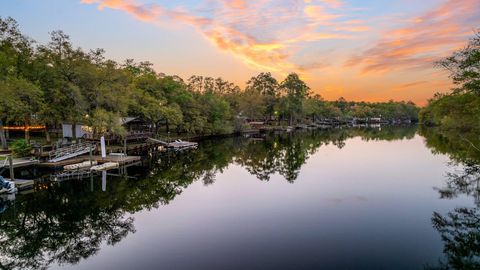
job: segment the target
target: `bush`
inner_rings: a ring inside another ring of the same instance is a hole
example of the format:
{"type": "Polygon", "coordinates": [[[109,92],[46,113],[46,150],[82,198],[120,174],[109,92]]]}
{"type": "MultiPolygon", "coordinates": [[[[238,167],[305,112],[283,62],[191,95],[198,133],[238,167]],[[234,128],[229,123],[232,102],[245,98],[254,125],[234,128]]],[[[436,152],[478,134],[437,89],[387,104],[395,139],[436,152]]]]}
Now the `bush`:
{"type": "Polygon", "coordinates": [[[17,157],[23,157],[30,156],[32,151],[32,148],[30,144],[25,140],[24,139],[20,139],[13,142],[10,146],[11,149],[14,156],[17,157]]]}

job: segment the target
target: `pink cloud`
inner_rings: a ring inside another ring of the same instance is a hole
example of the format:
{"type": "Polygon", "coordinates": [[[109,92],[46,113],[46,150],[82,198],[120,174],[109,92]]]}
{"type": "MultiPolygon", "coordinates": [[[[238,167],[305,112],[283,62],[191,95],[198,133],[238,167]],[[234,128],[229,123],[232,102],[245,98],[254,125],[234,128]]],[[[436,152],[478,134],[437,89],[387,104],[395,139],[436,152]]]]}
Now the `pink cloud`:
{"type": "Polygon", "coordinates": [[[377,43],[362,53],[354,56],[349,59],[346,64],[348,66],[360,66],[364,73],[371,72],[385,72],[393,70],[402,69],[428,68],[432,67],[434,62],[444,57],[465,44],[468,38],[472,33],[472,29],[480,24],[480,1],[476,0],[448,0],[430,11],[421,16],[410,19],[410,23],[405,26],[394,29],[383,33],[381,37],[377,43]]]}
{"type": "Polygon", "coordinates": [[[107,8],[123,11],[140,20],[157,24],[165,24],[169,22],[186,24],[193,27],[220,50],[230,52],[245,63],[255,68],[281,73],[286,73],[294,71],[303,72],[320,67],[319,65],[296,63],[292,60],[295,53],[307,42],[319,41],[327,39],[341,39],[350,38],[349,33],[369,30],[358,21],[337,21],[344,16],[328,9],[344,5],[339,1],[321,1],[326,7],[310,4],[295,0],[289,0],[290,5],[278,5],[274,0],[261,0],[253,2],[248,2],[244,0],[211,0],[205,3],[209,4],[207,15],[178,6],[172,9],[159,4],[143,4],[133,0],[80,0],[85,4],[97,4],[100,10],[107,8]],[[318,29],[319,24],[325,29],[318,29]]]}

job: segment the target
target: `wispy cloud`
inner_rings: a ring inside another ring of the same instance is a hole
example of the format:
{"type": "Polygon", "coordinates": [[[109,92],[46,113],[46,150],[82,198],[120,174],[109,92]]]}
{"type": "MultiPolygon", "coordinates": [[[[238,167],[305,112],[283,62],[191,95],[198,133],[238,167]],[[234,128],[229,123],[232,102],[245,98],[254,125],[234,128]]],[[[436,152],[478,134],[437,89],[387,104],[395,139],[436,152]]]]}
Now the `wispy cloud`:
{"type": "Polygon", "coordinates": [[[231,53],[250,66],[259,69],[282,73],[295,71],[300,73],[326,66],[313,63],[297,63],[294,59],[295,53],[301,50],[307,43],[330,39],[348,39],[357,32],[369,30],[362,21],[356,20],[348,15],[340,13],[339,8],[345,5],[342,1],[334,0],[283,0],[281,5],[278,1],[268,0],[251,1],[239,0],[204,0],[203,5],[208,7],[206,12],[178,5],[172,8],[156,3],[145,3],[138,0],[80,0],[85,4],[97,4],[100,11],[107,8],[124,11],[139,20],[155,24],[182,23],[193,27],[218,48],[231,53]]]}
{"type": "Polygon", "coordinates": [[[414,82],[409,83],[398,85],[400,86],[395,87],[395,89],[404,89],[413,87],[426,84],[429,82],[427,81],[416,81],[414,82]]]}
{"type": "Polygon", "coordinates": [[[467,36],[472,34],[472,27],[480,26],[480,1],[476,0],[447,0],[430,11],[421,16],[410,18],[408,24],[389,31],[384,32],[378,42],[363,52],[350,58],[347,63],[347,66],[360,66],[364,73],[373,72],[383,72],[401,69],[405,69],[428,68],[432,67],[433,62],[443,57],[462,46],[467,41],[467,36]]]}

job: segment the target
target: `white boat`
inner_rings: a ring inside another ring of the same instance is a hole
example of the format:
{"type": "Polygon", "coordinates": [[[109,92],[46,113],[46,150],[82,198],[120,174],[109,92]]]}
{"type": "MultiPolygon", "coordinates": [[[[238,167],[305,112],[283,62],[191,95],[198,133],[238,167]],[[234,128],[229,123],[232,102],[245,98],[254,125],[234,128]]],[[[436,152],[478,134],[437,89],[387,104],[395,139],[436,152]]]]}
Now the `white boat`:
{"type": "Polygon", "coordinates": [[[86,161],[84,162],[78,163],[64,166],[64,170],[68,171],[72,171],[77,170],[88,168],[92,166],[97,165],[97,161],[86,161]]]}
{"type": "Polygon", "coordinates": [[[90,170],[97,171],[102,171],[112,169],[118,168],[119,167],[119,163],[115,162],[106,162],[106,163],[99,165],[91,167],[90,170]]]}
{"type": "Polygon", "coordinates": [[[0,194],[7,193],[11,194],[16,192],[17,190],[16,186],[15,188],[15,183],[12,181],[8,181],[4,179],[4,178],[0,176],[0,194]]]}

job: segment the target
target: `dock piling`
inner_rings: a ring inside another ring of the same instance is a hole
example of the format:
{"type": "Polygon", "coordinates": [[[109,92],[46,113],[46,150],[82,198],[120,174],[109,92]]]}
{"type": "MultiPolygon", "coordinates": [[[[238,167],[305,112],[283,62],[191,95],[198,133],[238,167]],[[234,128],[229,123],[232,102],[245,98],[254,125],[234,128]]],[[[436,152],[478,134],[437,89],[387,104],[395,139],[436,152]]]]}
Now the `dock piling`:
{"type": "Polygon", "coordinates": [[[92,148],[90,145],[89,149],[89,153],[90,167],[94,166],[93,165],[93,157],[92,148]]]}
{"type": "Polygon", "coordinates": [[[13,157],[12,155],[8,155],[9,166],[10,174],[10,178],[13,182],[15,178],[14,175],[14,170],[13,161],[13,157]]]}

